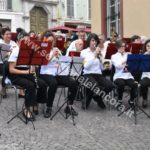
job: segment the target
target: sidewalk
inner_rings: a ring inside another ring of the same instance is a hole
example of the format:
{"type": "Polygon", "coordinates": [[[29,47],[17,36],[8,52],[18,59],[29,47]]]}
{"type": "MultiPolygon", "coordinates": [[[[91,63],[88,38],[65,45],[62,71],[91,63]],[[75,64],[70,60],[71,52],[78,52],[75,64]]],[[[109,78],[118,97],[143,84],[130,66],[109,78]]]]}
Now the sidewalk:
{"type": "MultiPolygon", "coordinates": [[[[75,103],[75,108],[80,115],[75,119],[76,124],[74,127],[72,124],[71,118],[65,120],[59,112],[56,117],[51,121],[49,119],[45,119],[41,111],[39,115],[34,123],[36,128],[34,131],[31,122],[26,125],[21,121],[17,118],[13,120],[9,125],[7,122],[15,113],[15,99],[13,91],[9,90],[8,98],[3,100],[0,106],[0,131],[1,135],[0,140],[0,150],[150,150],[150,121],[143,113],[137,116],[138,124],[134,126],[134,118],[128,118],[125,114],[120,117],[117,116],[118,112],[113,108],[110,110],[102,110],[93,102],[88,110],[85,111],[81,109],[81,105],[79,101],[75,103]]],[[[19,99],[19,109],[23,101],[23,99],[19,99]]],[[[146,110],[150,115],[150,104],[146,110]]]]}

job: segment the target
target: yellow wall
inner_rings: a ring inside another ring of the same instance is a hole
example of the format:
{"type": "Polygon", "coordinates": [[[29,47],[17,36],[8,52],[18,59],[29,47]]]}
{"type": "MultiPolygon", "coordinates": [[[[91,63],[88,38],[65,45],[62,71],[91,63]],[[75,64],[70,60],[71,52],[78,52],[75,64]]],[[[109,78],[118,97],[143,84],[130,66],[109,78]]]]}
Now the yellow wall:
{"type": "MultiPolygon", "coordinates": [[[[135,34],[139,35],[143,35],[148,37],[149,39],[150,37],[150,0],[123,0],[123,36],[126,37],[130,37],[135,34]]],[[[91,0],[91,6],[92,10],[91,11],[92,19],[91,24],[92,22],[92,32],[94,32],[98,34],[101,33],[101,0],[91,0]]]]}
{"type": "Polygon", "coordinates": [[[133,35],[133,34],[144,35],[150,38],[150,6],[150,0],[123,0],[123,23],[124,33],[124,37],[129,37],[133,35]]]}
{"type": "Polygon", "coordinates": [[[92,32],[94,32],[98,34],[102,33],[101,32],[101,0],[91,0],[91,11],[92,9],[91,13],[92,19],[91,20],[92,32]]]}

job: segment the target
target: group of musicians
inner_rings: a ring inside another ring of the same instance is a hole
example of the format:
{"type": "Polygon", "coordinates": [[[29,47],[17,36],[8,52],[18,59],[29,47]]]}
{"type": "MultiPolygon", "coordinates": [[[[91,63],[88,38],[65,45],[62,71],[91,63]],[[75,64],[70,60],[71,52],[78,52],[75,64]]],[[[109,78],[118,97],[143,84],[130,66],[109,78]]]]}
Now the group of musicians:
{"type": "MultiPolygon", "coordinates": [[[[7,30],[2,29],[2,38],[0,42],[6,43],[11,45],[11,53],[8,60],[9,66],[9,70],[8,77],[12,83],[19,86],[23,88],[25,92],[25,102],[23,114],[26,119],[34,121],[36,116],[32,114],[38,114],[38,103],[46,103],[47,106],[44,115],[45,118],[49,118],[52,113],[52,109],[55,96],[58,86],[61,85],[68,87],[68,104],[64,111],[69,114],[78,115],[78,114],[73,107],[73,103],[76,97],[77,88],[79,84],[77,80],[69,76],[57,75],[58,67],[60,66],[59,57],[62,55],[60,50],[55,46],[55,42],[56,38],[54,34],[50,31],[45,31],[41,37],[41,41],[51,42],[52,46],[47,65],[42,65],[40,68],[39,74],[36,80],[34,75],[36,71],[36,66],[29,67],[26,65],[17,65],[17,60],[20,48],[19,49],[19,44],[15,44],[10,39],[7,43],[4,41],[4,37],[11,38],[11,33],[9,29],[7,30]],[[32,106],[32,111],[30,110],[32,106]]],[[[79,40],[74,43],[75,49],[81,51],[80,57],[84,58],[83,65],[83,72],[82,76],[89,81],[88,82],[94,84],[94,89],[99,89],[105,92],[105,94],[109,94],[117,85],[118,97],[118,103],[122,104],[124,88],[126,84],[131,87],[131,91],[129,103],[130,107],[134,107],[134,98],[137,98],[138,85],[134,78],[132,74],[126,70],[126,63],[128,54],[125,51],[126,43],[121,40],[116,42],[116,46],[118,50],[116,54],[112,55],[111,60],[112,65],[115,70],[112,82],[102,75],[103,69],[103,65],[104,59],[99,46],[100,42],[98,35],[94,33],[90,33],[87,38],[87,43],[86,41],[87,48],[82,50],[83,45],[83,42],[79,40]],[[80,43],[79,48],[76,49],[76,44],[80,43]]],[[[93,97],[94,100],[100,108],[105,109],[106,107],[102,96],[97,93],[92,89],[85,85],[86,90],[87,88],[86,97],[86,108],[88,108],[93,97]]],[[[140,82],[141,88],[141,92],[143,99],[143,107],[147,107],[148,89],[150,85],[150,72],[143,72],[141,78],[140,82]]],[[[150,40],[147,40],[144,45],[144,54],[150,54],[150,40]]],[[[25,40],[29,40],[29,35],[25,31],[18,41],[23,39],[25,40]]]]}

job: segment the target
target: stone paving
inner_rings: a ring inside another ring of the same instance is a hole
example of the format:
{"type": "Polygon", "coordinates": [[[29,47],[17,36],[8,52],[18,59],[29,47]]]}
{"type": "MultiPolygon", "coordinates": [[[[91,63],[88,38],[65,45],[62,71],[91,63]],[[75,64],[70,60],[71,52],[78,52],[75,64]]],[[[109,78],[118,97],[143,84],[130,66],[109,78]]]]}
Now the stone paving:
{"type": "MultiPolygon", "coordinates": [[[[43,117],[42,110],[42,106],[40,106],[40,114],[36,117],[36,121],[34,123],[36,129],[34,131],[31,122],[26,125],[18,118],[14,119],[9,125],[7,122],[16,112],[15,107],[15,99],[13,91],[9,89],[8,94],[8,98],[3,100],[0,106],[0,134],[1,132],[0,141],[0,150],[150,150],[150,120],[142,113],[137,116],[138,124],[134,126],[134,118],[130,118],[125,115],[118,117],[118,111],[113,108],[105,110],[101,110],[94,102],[91,104],[89,109],[85,111],[81,109],[81,105],[80,102],[75,102],[75,109],[78,111],[79,115],[75,120],[76,124],[77,125],[73,126],[71,118],[65,120],[59,112],[52,121],[43,117]]],[[[20,110],[24,99],[19,99],[19,106],[20,110]]],[[[150,104],[146,110],[150,115],[150,104]]],[[[59,90],[57,95],[58,97],[59,90]]]]}

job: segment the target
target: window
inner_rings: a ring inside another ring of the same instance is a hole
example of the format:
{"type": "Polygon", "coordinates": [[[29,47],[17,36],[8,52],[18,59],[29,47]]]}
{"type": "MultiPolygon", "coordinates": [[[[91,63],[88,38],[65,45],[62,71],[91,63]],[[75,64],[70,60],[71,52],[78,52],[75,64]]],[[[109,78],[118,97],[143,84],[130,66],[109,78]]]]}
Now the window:
{"type": "Polygon", "coordinates": [[[12,0],[7,0],[7,9],[10,10],[12,9],[12,0]]]}
{"type": "Polygon", "coordinates": [[[0,0],[0,10],[11,10],[12,8],[12,0],[0,0]]]}
{"type": "Polygon", "coordinates": [[[67,0],[67,17],[69,17],[73,18],[74,16],[74,0],[67,0]]]}
{"type": "Polygon", "coordinates": [[[118,33],[119,35],[120,33],[120,0],[107,0],[107,36],[110,37],[111,33],[114,31],[118,33]]]}
{"type": "Polygon", "coordinates": [[[89,7],[89,11],[88,9],[89,13],[88,12],[89,15],[89,19],[91,19],[91,0],[88,0],[89,7]]]}

